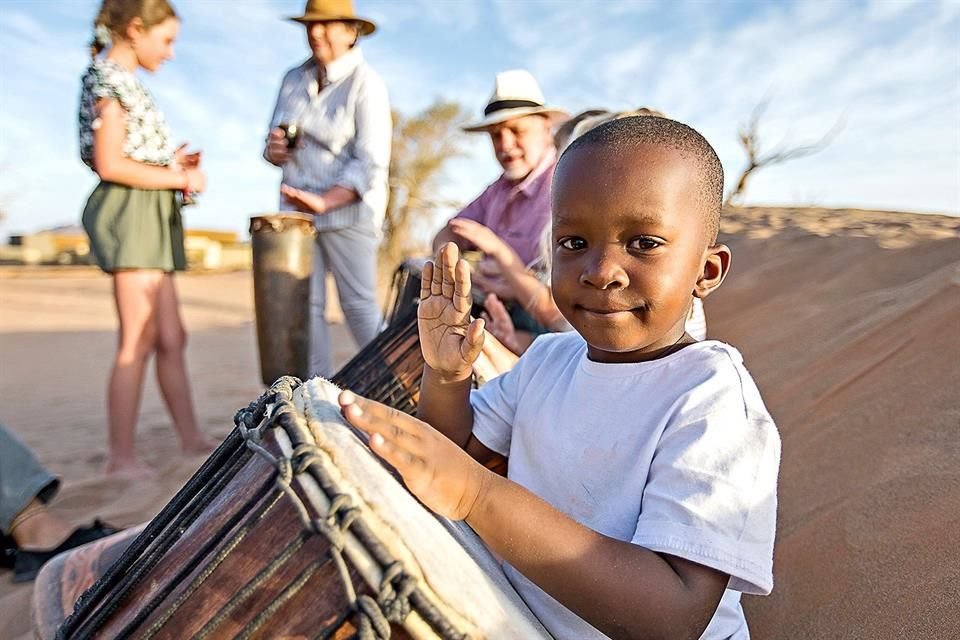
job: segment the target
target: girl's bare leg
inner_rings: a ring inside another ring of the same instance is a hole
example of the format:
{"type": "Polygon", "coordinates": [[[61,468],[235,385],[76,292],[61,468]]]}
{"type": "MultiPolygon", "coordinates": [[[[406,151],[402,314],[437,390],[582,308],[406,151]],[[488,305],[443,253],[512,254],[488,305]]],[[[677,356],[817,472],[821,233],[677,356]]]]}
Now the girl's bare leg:
{"type": "Polygon", "coordinates": [[[118,347],[108,387],[109,439],[109,455],[105,467],[105,473],[136,477],[149,477],[154,475],[148,466],[136,457],[134,446],[134,437],[142,391],[144,372],[147,361],[155,346],[157,333],[155,318],[156,296],[159,284],[163,276],[162,272],[133,270],[116,272],[113,278],[115,299],[119,321],[119,336],[118,347]]]}
{"type": "Polygon", "coordinates": [[[156,314],[158,333],[156,353],[156,367],[159,384],[184,452],[190,454],[209,453],[216,445],[200,431],[196,420],[185,362],[186,332],[181,318],[173,274],[165,274],[159,285],[156,314]]]}

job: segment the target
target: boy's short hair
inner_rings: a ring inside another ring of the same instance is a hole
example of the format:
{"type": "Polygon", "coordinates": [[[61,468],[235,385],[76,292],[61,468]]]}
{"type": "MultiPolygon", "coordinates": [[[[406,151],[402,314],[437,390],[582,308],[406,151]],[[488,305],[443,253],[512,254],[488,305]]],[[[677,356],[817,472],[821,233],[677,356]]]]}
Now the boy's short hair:
{"type": "Polygon", "coordinates": [[[612,147],[636,146],[642,144],[655,144],[668,146],[693,159],[698,167],[698,199],[704,219],[709,244],[714,244],[717,239],[723,196],[724,177],[722,165],[714,149],[700,133],[685,124],[667,118],[650,115],[633,115],[612,120],[589,130],[571,142],[561,156],[560,160],[579,149],[597,145],[612,147]]]}

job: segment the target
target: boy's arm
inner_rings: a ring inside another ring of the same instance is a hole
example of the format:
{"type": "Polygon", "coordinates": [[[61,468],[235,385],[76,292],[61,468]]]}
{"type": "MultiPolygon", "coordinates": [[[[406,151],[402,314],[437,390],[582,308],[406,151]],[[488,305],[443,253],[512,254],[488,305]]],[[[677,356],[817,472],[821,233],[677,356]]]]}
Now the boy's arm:
{"type": "Polygon", "coordinates": [[[521,486],[482,467],[428,424],[345,391],[340,398],[343,414],[352,424],[371,435],[370,448],[398,470],[408,488],[428,507],[447,518],[466,520],[492,550],[573,612],[613,638],[654,637],[697,638],[712,619],[729,578],[726,574],[668,554],[660,554],[639,546],[607,537],[573,520],[521,486]]]}
{"type": "Polygon", "coordinates": [[[611,638],[699,638],[716,610],[729,578],[726,574],[679,557],[654,552],[638,545],[605,536],[575,521],[523,487],[505,478],[486,473],[481,491],[465,519],[491,549],[551,596],[611,638]]]}
{"type": "Polygon", "coordinates": [[[447,243],[438,250],[434,261],[426,263],[422,272],[420,300],[418,310],[418,325],[421,348],[425,362],[418,407],[418,417],[431,424],[445,436],[481,463],[486,464],[496,455],[472,436],[473,414],[469,399],[472,382],[473,365],[480,353],[484,341],[483,320],[471,320],[470,311],[472,304],[469,269],[465,261],[459,259],[459,249],[454,243],[447,243]]]}

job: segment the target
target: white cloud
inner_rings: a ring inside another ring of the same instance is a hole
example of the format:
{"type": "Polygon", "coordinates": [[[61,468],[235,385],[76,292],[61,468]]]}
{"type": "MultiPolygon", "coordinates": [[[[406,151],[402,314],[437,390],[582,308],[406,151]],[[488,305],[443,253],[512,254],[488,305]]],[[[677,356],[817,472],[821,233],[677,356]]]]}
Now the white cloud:
{"type": "Polygon", "coordinates": [[[920,0],[869,0],[867,7],[867,17],[871,20],[889,20],[896,17],[912,8],[918,4],[920,0]]]}

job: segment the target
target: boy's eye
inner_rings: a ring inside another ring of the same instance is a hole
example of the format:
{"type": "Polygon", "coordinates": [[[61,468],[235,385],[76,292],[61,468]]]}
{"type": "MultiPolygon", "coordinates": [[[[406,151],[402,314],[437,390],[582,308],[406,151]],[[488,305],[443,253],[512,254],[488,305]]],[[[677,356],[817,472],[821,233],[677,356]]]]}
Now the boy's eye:
{"type": "Polygon", "coordinates": [[[663,243],[662,241],[656,238],[644,236],[631,239],[628,243],[628,249],[640,251],[650,251],[660,247],[663,243]]]}
{"type": "Polygon", "coordinates": [[[558,245],[562,248],[573,251],[582,249],[586,247],[586,242],[582,238],[574,237],[565,237],[567,238],[562,238],[558,241],[558,245]]]}

